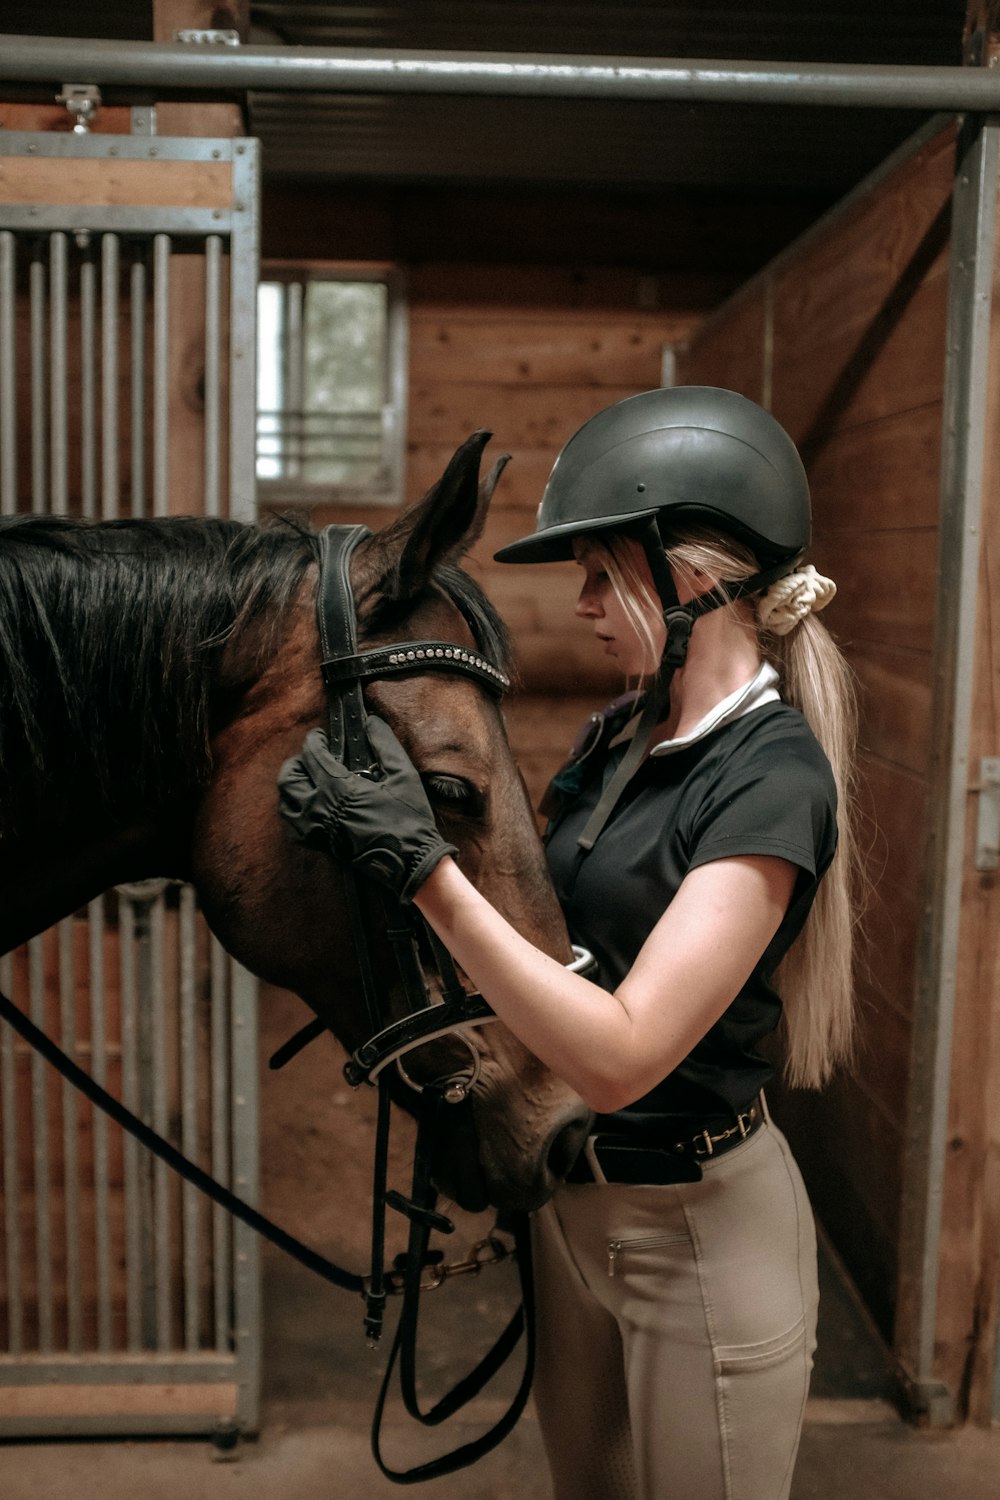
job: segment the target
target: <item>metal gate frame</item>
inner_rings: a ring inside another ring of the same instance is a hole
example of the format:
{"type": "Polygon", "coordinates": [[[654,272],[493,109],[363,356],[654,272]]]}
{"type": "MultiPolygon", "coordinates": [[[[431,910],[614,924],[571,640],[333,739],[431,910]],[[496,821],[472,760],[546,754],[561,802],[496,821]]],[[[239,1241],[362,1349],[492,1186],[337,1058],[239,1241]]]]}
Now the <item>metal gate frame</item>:
{"type": "MultiPolygon", "coordinates": [[[[132,316],[129,449],[134,479],[129,514],[161,516],[169,512],[170,452],[168,365],[172,239],[205,243],[205,513],[256,520],[254,432],[259,176],[256,140],[11,133],[0,136],[0,513],[18,510],[16,292],[18,236],[47,242],[48,267],[40,254],[30,265],[31,509],[65,514],[69,493],[67,315],[73,237],[100,237],[100,253],[81,265],[80,495],[84,516],[112,518],[121,514],[118,472],[121,237],[149,242],[150,255],[133,258],[127,295],[132,316]],[[117,204],[93,204],[94,173],[108,170],[116,180],[117,204]],[[55,162],[76,166],[75,177],[55,169],[61,193],[45,195],[55,162]],[[227,244],[229,345],[226,361],[224,275],[227,244]],[[223,442],[228,441],[228,495],[222,494],[223,442]],[[152,376],[152,420],[144,418],[145,388],[152,376]],[[151,313],[151,348],[144,333],[151,313]]],[[[51,1273],[53,1235],[45,1063],[32,1058],[30,1123],[36,1203],[32,1264],[23,1263],[18,1211],[18,1128],[13,1034],[3,1027],[0,1050],[9,1349],[0,1355],[0,1436],[255,1431],[260,1418],[260,1264],[258,1237],[215,1207],[206,1234],[196,1191],[185,1183],[180,1195],[181,1320],[171,1310],[167,1170],[126,1137],[123,1142],[126,1290],[124,1347],[112,1347],[108,1153],[113,1126],[95,1112],[93,1181],[96,1336],[87,1349],[78,1280],[83,1219],[75,1135],[82,1107],[67,1083],[61,1096],[66,1286],[65,1341],[56,1338],[51,1273]],[[26,1349],[22,1289],[29,1268],[38,1287],[38,1348],[26,1349]],[[212,1310],[197,1314],[201,1254],[211,1259],[212,1310]]],[[[173,944],[181,1148],[197,1154],[197,1073],[210,1074],[210,1169],[252,1203],[259,1183],[257,981],[205,936],[192,889],[156,881],[119,889],[122,1079],[124,1101],[165,1134],[168,1102],[153,1057],[163,1056],[167,927],[173,944]],[[211,1035],[206,1058],[197,1059],[196,994],[199,983],[210,997],[211,1035]]],[[[32,941],[21,963],[25,999],[36,1022],[44,1021],[47,949],[49,983],[57,972],[62,1043],[70,1052],[90,1046],[90,1068],[99,1083],[107,1078],[105,899],[100,896],[87,907],[91,1037],[77,1037],[74,1010],[74,918],[32,941]]],[[[0,957],[0,984],[10,992],[16,962],[0,957]]]]}

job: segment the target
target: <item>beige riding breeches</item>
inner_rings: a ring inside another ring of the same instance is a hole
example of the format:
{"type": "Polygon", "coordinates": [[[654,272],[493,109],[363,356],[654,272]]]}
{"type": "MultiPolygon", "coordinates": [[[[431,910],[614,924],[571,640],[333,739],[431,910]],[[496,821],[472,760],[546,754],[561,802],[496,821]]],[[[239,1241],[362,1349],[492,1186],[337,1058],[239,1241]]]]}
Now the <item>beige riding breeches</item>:
{"type": "Polygon", "coordinates": [[[665,1186],[566,1184],[533,1219],[538,1336],[535,1399],[552,1474],[555,1500],[784,1500],[788,1496],[812,1367],[818,1298],[814,1224],[801,1177],[781,1131],[770,1123],[737,1148],[703,1164],[703,1181],[665,1186]]]}

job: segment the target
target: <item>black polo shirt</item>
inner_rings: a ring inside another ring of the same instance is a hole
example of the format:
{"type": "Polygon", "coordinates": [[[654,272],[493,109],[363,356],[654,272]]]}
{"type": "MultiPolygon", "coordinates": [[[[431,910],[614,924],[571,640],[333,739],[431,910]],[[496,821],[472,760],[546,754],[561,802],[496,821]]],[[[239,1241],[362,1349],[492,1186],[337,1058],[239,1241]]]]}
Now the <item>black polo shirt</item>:
{"type": "Polygon", "coordinates": [[[788,860],[800,869],[791,904],[775,936],[741,992],[679,1067],[643,1099],[599,1123],[601,1128],[656,1137],[687,1125],[733,1118],[773,1076],[773,1069],[754,1049],[780,1022],[781,1002],[769,979],[801,928],[836,847],[836,792],[830,764],[801,713],[783,703],[770,701],[685,747],[647,758],[626,789],[592,850],[585,854],[575,842],[626,747],[618,747],[550,831],[546,854],[572,939],[592,951],[598,964],[597,982],[610,992],[619,985],[688,871],[716,859],[742,855],[774,855],[788,860]]]}

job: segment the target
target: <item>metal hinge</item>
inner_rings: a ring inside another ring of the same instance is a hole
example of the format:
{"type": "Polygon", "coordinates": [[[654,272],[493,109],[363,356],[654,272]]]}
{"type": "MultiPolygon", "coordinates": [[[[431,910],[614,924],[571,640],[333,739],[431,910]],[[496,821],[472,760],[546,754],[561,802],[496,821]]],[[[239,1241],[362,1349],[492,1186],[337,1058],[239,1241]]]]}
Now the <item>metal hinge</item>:
{"type": "Polygon", "coordinates": [[[1000,757],[985,757],[980,760],[978,785],[973,788],[979,797],[976,833],[975,868],[982,872],[996,871],[1000,865],[1000,757]]]}
{"type": "Polygon", "coordinates": [[[89,133],[91,124],[102,102],[100,90],[96,86],[70,83],[63,83],[62,92],[56,96],[57,102],[64,105],[74,119],[73,132],[77,134],[89,133]]]}

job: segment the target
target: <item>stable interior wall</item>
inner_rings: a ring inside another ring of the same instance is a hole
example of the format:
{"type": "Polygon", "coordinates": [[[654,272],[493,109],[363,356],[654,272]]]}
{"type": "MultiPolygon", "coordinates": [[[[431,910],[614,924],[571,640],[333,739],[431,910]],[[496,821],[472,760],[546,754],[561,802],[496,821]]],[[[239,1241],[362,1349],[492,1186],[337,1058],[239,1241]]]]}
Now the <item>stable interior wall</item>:
{"type": "Polygon", "coordinates": [[[847,655],[859,682],[861,715],[860,799],[869,886],[859,982],[859,1036],[856,1062],[821,1095],[785,1095],[775,1109],[792,1138],[819,1216],[845,1260],[888,1341],[893,1339],[900,1265],[901,1193],[930,779],[931,711],[950,204],[955,136],[950,127],[826,220],[758,276],[677,352],[679,380],[732,386],[769,407],[798,443],[809,473],[814,509],[813,562],[838,583],[838,597],[825,618],[847,655]]]}

